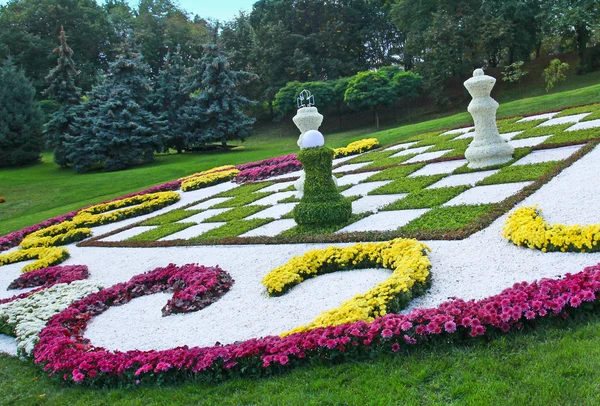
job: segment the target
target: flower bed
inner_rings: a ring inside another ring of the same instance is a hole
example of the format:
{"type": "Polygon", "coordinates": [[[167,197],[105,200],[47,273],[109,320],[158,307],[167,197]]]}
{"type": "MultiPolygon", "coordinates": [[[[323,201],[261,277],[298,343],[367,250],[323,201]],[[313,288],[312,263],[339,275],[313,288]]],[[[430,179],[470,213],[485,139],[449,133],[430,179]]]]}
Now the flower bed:
{"type": "Polygon", "coordinates": [[[74,302],[100,290],[102,287],[99,283],[86,280],[78,280],[70,283],[60,283],[34,293],[24,298],[0,305],[0,333],[16,336],[18,352],[22,354],[30,354],[38,341],[40,332],[45,327],[46,323],[51,317],[65,309],[74,302]]]}
{"type": "Polygon", "coordinates": [[[0,266],[28,260],[36,259],[38,260],[23,267],[21,272],[28,272],[56,265],[66,260],[69,256],[68,250],[60,247],[35,247],[37,248],[21,249],[0,255],[0,266]]]}
{"type": "Polygon", "coordinates": [[[73,242],[80,241],[92,235],[91,229],[87,228],[78,228],[82,226],[74,221],[66,221],[61,223],[60,223],[34,232],[25,237],[21,243],[19,244],[21,248],[26,249],[36,247],[44,247],[65,245],[73,242]]]}
{"type": "Polygon", "coordinates": [[[353,142],[349,144],[345,147],[338,148],[334,150],[334,158],[339,158],[351,155],[359,154],[379,147],[380,145],[378,139],[374,138],[370,138],[353,142]]]}
{"type": "Polygon", "coordinates": [[[388,242],[378,243],[363,243],[343,248],[331,247],[321,250],[312,250],[301,256],[293,257],[288,263],[273,270],[264,277],[262,282],[269,294],[279,296],[306,279],[335,271],[376,267],[383,267],[394,271],[390,277],[367,292],[342,303],[340,307],[324,312],[309,324],[296,328],[287,334],[323,327],[355,322],[360,320],[369,322],[390,312],[395,314],[407,305],[414,296],[424,293],[429,277],[430,262],[426,255],[430,249],[425,244],[409,239],[396,239],[388,242]]]}
{"type": "Polygon", "coordinates": [[[236,165],[240,172],[235,179],[237,183],[241,183],[249,181],[256,181],[302,169],[301,163],[296,158],[296,153],[282,156],[240,165],[236,165]]]}
{"type": "Polygon", "coordinates": [[[234,169],[221,170],[221,171],[205,173],[185,180],[181,183],[181,189],[184,191],[188,191],[195,190],[207,187],[225,182],[234,179],[239,172],[239,169],[232,168],[234,169]]]}
{"type": "Polygon", "coordinates": [[[73,218],[73,222],[81,226],[94,226],[106,224],[149,213],[167,206],[176,202],[180,199],[180,195],[176,192],[168,191],[135,196],[103,204],[95,205],[82,210],[73,218]]]}
{"type": "Polygon", "coordinates": [[[16,289],[37,288],[30,291],[4,299],[0,299],[0,304],[11,302],[15,300],[24,298],[34,293],[52,286],[59,283],[70,283],[77,280],[87,279],[89,275],[88,267],[84,265],[76,265],[74,266],[59,266],[49,267],[25,273],[15,280],[8,286],[8,290],[16,289]]]}
{"type": "MultiPolygon", "coordinates": [[[[61,223],[65,221],[71,220],[80,212],[92,206],[89,206],[84,209],[73,211],[63,215],[55,217],[17,231],[8,234],[0,238],[0,252],[7,250],[19,245],[25,237],[34,232],[48,227],[52,225],[61,223]]],[[[166,191],[170,191],[179,189],[181,181],[174,181],[162,184],[137,192],[126,195],[103,202],[102,204],[105,204],[131,197],[166,191]]]]}
{"type": "Polygon", "coordinates": [[[227,376],[260,375],[305,363],[309,360],[332,360],[370,355],[377,352],[397,352],[402,348],[425,342],[437,336],[471,337],[486,336],[521,328],[523,324],[544,317],[562,315],[586,302],[595,302],[600,296],[600,264],[557,280],[545,279],[531,283],[519,283],[497,295],[481,300],[466,301],[456,298],[435,308],[414,310],[408,314],[388,314],[369,323],[362,321],[301,332],[284,337],[273,336],[222,346],[189,348],[185,346],[163,351],[143,351],[113,352],[95,346],[82,336],[90,319],[106,310],[112,305],[119,305],[125,283],[86,297],[51,319],[40,334],[40,340],[34,351],[35,362],[44,366],[46,371],[67,381],[95,385],[123,383],[132,384],[168,379],[179,380],[200,374],[217,380],[227,376]]]}
{"type": "Polygon", "coordinates": [[[522,207],[516,210],[509,216],[503,229],[503,236],[517,246],[525,246],[531,249],[537,249],[546,252],[548,251],[595,252],[599,251],[598,243],[600,240],[600,224],[594,224],[585,226],[575,225],[549,224],[543,219],[541,210],[535,207],[522,207]]]}

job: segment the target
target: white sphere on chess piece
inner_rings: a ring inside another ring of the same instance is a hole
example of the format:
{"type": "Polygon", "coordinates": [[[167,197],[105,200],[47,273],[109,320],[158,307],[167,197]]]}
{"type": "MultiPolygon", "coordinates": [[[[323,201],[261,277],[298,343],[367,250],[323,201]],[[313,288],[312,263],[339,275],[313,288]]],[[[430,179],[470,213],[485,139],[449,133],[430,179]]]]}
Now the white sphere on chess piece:
{"type": "Polygon", "coordinates": [[[319,131],[315,130],[309,130],[302,135],[301,140],[301,148],[303,149],[320,147],[324,146],[324,136],[319,131]]]}

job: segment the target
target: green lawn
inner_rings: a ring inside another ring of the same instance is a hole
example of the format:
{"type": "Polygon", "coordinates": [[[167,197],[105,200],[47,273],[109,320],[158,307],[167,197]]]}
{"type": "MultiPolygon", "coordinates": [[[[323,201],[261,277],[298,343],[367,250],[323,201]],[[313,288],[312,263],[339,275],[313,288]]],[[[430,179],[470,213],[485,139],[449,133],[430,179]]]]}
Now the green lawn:
{"type": "MultiPolygon", "coordinates": [[[[243,148],[226,153],[214,153],[171,155],[160,155],[152,164],[120,172],[100,172],[78,175],[69,170],[59,168],[54,165],[50,154],[44,154],[42,163],[24,168],[0,170],[0,195],[8,201],[0,206],[0,236],[4,234],[73,210],[181,177],[199,171],[226,164],[237,164],[267,158],[297,151],[297,133],[280,134],[272,130],[260,132],[243,144],[243,148]]],[[[388,144],[418,133],[470,124],[471,118],[467,111],[445,117],[377,132],[367,128],[325,135],[329,146],[335,147],[344,146],[353,141],[369,136],[376,136],[383,145],[388,144]]],[[[600,84],[577,89],[509,102],[500,106],[498,117],[505,117],[600,101],[600,84]]]]}
{"type": "Polygon", "coordinates": [[[32,405],[36,404],[61,405],[67,404],[88,405],[156,405],[172,404],[259,405],[385,405],[392,404],[415,405],[438,404],[475,405],[600,405],[600,347],[598,341],[600,322],[597,313],[582,313],[566,320],[547,321],[534,330],[512,333],[487,342],[481,339],[459,344],[434,343],[429,346],[417,348],[407,355],[383,354],[372,360],[352,361],[336,365],[310,365],[273,377],[258,379],[236,379],[217,384],[189,382],[178,385],[154,386],[135,389],[93,389],[64,386],[45,377],[43,372],[30,362],[0,355],[0,404],[32,405]]]}

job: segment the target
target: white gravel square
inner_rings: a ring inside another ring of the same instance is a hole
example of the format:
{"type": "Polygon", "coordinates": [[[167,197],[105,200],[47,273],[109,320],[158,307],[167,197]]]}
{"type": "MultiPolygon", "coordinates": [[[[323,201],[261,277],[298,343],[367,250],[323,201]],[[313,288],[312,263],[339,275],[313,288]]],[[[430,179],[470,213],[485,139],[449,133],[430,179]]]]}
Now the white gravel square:
{"type": "Polygon", "coordinates": [[[478,182],[498,172],[500,170],[490,170],[486,171],[483,171],[464,174],[460,174],[448,176],[429,186],[425,189],[431,189],[443,187],[449,187],[465,185],[470,185],[474,186],[478,182]]]}
{"type": "Polygon", "coordinates": [[[516,132],[512,132],[500,134],[501,137],[507,141],[509,141],[513,138],[520,134],[524,132],[525,131],[514,131],[516,132]]]}
{"type": "Polygon", "coordinates": [[[338,173],[345,172],[353,171],[359,169],[372,163],[372,161],[368,161],[370,162],[364,162],[353,164],[344,165],[340,167],[333,170],[334,173],[338,173]]]}
{"type": "Polygon", "coordinates": [[[377,181],[358,184],[340,193],[345,196],[366,196],[368,193],[377,188],[385,185],[392,182],[393,181],[389,180],[384,181],[377,181]]]}
{"type": "Polygon", "coordinates": [[[363,213],[372,211],[376,211],[375,212],[391,203],[392,203],[405,197],[408,194],[395,194],[391,195],[382,195],[366,196],[352,202],[352,212],[356,214],[359,213],[363,213]]]}
{"type": "Polygon", "coordinates": [[[268,178],[274,180],[281,179],[292,178],[296,178],[300,176],[302,174],[303,170],[297,170],[299,171],[295,171],[279,175],[268,178]]]}
{"type": "Polygon", "coordinates": [[[247,217],[246,219],[256,219],[260,218],[261,219],[271,218],[278,219],[292,210],[297,203],[283,203],[281,204],[277,204],[247,217]]]}
{"type": "Polygon", "coordinates": [[[555,125],[573,123],[577,123],[582,119],[591,114],[592,113],[581,113],[583,114],[579,114],[567,116],[556,118],[551,119],[538,125],[538,127],[542,127],[555,125]]]}
{"type": "Polygon", "coordinates": [[[400,144],[394,145],[385,149],[386,151],[399,150],[403,150],[409,148],[413,145],[417,144],[418,142],[419,141],[415,141],[413,142],[402,143],[400,144]]]}
{"type": "Polygon", "coordinates": [[[179,206],[184,206],[195,202],[201,200],[205,199],[223,192],[231,190],[240,186],[233,182],[226,182],[209,187],[187,192],[180,191],[181,198],[177,204],[179,206]]]}
{"type": "Polygon", "coordinates": [[[160,239],[157,241],[167,241],[179,239],[187,239],[199,236],[204,233],[211,230],[219,227],[227,223],[225,222],[216,222],[212,223],[203,223],[193,226],[189,227],[185,229],[160,239]]]}
{"type": "Polygon", "coordinates": [[[295,195],[298,193],[294,191],[288,191],[286,192],[278,192],[255,201],[251,203],[252,205],[267,206],[274,205],[279,201],[295,195]]]}
{"type": "Polygon", "coordinates": [[[371,231],[380,231],[395,230],[402,226],[419,217],[429,211],[431,209],[416,209],[412,210],[385,211],[369,216],[338,231],[335,233],[371,231]]]}
{"type": "Polygon", "coordinates": [[[353,159],[364,154],[365,153],[360,153],[362,154],[351,155],[339,158],[334,159],[332,163],[334,167],[335,166],[338,165],[342,163],[353,159]]]}
{"type": "Polygon", "coordinates": [[[177,221],[180,223],[197,223],[195,224],[201,223],[205,220],[209,218],[232,209],[228,208],[224,208],[222,209],[209,209],[203,212],[196,214],[184,219],[177,221]]]}
{"type": "Polygon", "coordinates": [[[499,184],[493,185],[477,186],[466,191],[447,202],[442,206],[455,206],[463,204],[479,204],[498,203],[513,195],[523,188],[532,183],[533,182],[516,182],[514,183],[499,184]]]}
{"type": "Polygon", "coordinates": [[[551,161],[557,161],[564,160],[583,147],[583,145],[577,145],[571,146],[558,148],[534,151],[516,162],[512,165],[519,165],[532,164],[551,161]]]}
{"type": "Polygon", "coordinates": [[[281,190],[285,189],[294,184],[294,181],[290,181],[288,182],[282,182],[276,183],[270,186],[260,189],[259,192],[277,192],[281,190]]]}
{"type": "Polygon", "coordinates": [[[549,135],[547,136],[533,137],[529,138],[514,140],[509,141],[508,143],[515,148],[521,148],[532,147],[540,144],[550,137],[549,135]]]}
{"type": "Polygon", "coordinates": [[[458,168],[468,163],[467,160],[462,159],[458,160],[444,162],[434,163],[428,164],[415,172],[411,173],[408,177],[426,176],[432,175],[443,174],[449,174],[458,168]]]}
{"type": "Polygon", "coordinates": [[[159,226],[138,226],[110,236],[102,239],[101,241],[113,242],[114,241],[123,241],[140,234],[158,227],[159,226]]]}
{"type": "Polygon", "coordinates": [[[372,176],[381,171],[373,171],[371,172],[366,172],[357,174],[345,175],[338,179],[337,181],[339,186],[350,185],[354,185],[372,176]]]}
{"type": "Polygon", "coordinates": [[[560,113],[558,112],[554,112],[552,113],[547,113],[535,115],[523,118],[517,121],[517,123],[532,121],[537,120],[541,120],[543,119],[548,120],[560,113]]]}
{"type": "Polygon", "coordinates": [[[399,152],[390,156],[392,158],[415,154],[420,154],[424,152],[425,152],[433,147],[433,145],[429,146],[428,146],[413,148],[406,149],[399,152]]]}
{"type": "Polygon", "coordinates": [[[588,121],[580,122],[566,129],[565,131],[573,131],[582,130],[600,127],[600,119],[595,119],[597,120],[592,120],[588,121]]]}
{"type": "Polygon", "coordinates": [[[470,139],[474,137],[475,136],[475,132],[473,130],[472,132],[468,132],[460,135],[452,139],[453,141],[457,140],[470,139]]]}
{"type": "Polygon", "coordinates": [[[291,219],[283,219],[279,220],[276,220],[256,228],[245,233],[239,236],[242,237],[250,237],[261,236],[272,237],[277,235],[283,232],[296,226],[295,220],[291,219]]]}
{"type": "Polygon", "coordinates": [[[445,133],[440,134],[440,136],[450,135],[455,134],[464,134],[474,130],[474,127],[472,126],[470,127],[468,127],[456,129],[444,132],[445,133]]]}
{"type": "Polygon", "coordinates": [[[439,151],[424,153],[420,154],[406,161],[404,162],[408,164],[410,163],[414,163],[426,161],[439,158],[441,157],[452,150],[441,150],[443,151],[439,151]]]}
{"type": "Polygon", "coordinates": [[[214,198],[198,204],[187,209],[192,210],[202,210],[207,209],[215,205],[222,203],[231,199],[231,197],[228,197],[224,198],[214,198]]]}

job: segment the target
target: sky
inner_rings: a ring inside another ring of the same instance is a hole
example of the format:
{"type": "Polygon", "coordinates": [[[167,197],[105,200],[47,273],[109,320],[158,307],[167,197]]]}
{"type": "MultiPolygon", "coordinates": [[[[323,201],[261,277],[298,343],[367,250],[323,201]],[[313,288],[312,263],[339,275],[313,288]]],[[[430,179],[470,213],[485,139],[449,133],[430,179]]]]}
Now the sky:
{"type": "MultiPolygon", "coordinates": [[[[182,8],[192,14],[197,14],[204,18],[210,17],[221,20],[228,20],[237,15],[240,10],[251,11],[252,6],[257,0],[176,0],[182,8]]],[[[132,6],[137,5],[138,1],[136,0],[128,0],[132,6]]],[[[0,4],[6,4],[9,0],[0,0],[0,4]]],[[[95,0],[102,4],[102,0],[95,0]]]]}
{"type": "Polygon", "coordinates": [[[257,0],[179,0],[179,3],[182,8],[193,14],[197,14],[204,18],[209,17],[215,18],[221,20],[229,20],[238,14],[239,10],[251,11],[252,6],[257,0]]]}

